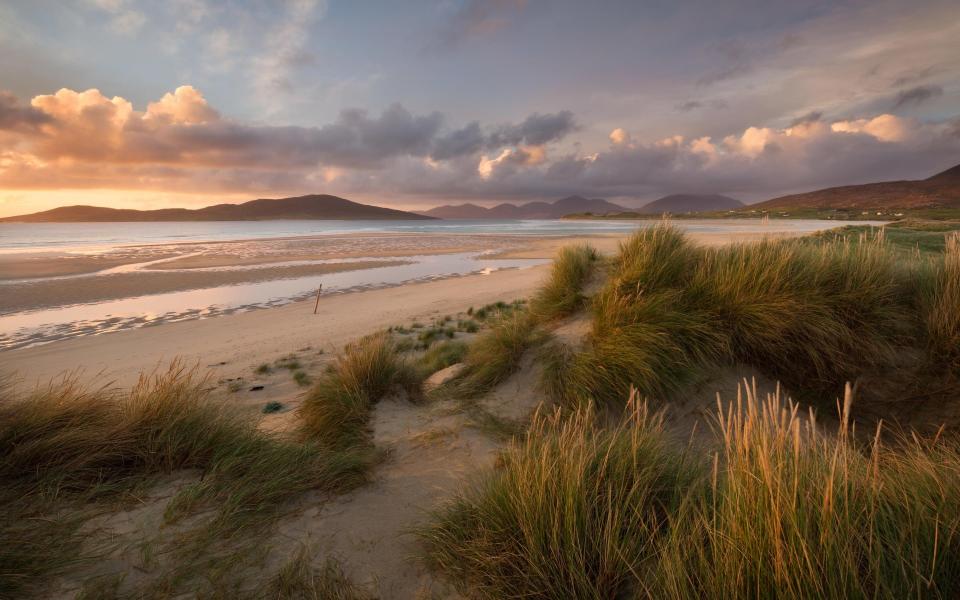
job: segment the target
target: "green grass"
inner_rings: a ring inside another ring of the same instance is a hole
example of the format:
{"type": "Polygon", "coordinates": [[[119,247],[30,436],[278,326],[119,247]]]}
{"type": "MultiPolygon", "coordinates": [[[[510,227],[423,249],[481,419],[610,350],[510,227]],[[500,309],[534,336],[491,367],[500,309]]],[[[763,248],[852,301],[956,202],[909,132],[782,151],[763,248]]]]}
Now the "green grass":
{"type": "Polygon", "coordinates": [[[272,368],[268,363],[264,363],[255,368],[255,373],[261,375],[266,375],[272,373],[272,368]]]}
{"type": "Polygon", "coordinates": [[[784,383],[804,400],[831,405],[847,381],[859,381],[859,408],[867,409],[888,397],[908,397],[907,389],[921,385],[936,388],[944,383],[929,360],[920,359],[932,341],[930,328],[940,331],[941,351],[951,346],[960,307],[953,303],[952,289],[945,265],[953,254],[933,256],[905,256],[880,239],[857,243],[847,240],[761,242],[713,248],[697,247],[676,229],[662,225],[639,232],[623,244],[604,289],[593,299],[594,327],[584,352],[556,357],[547,366],[547,388],[569,406],[592,401],[621,407],[632,386],[650,398],[669,399],[703,377],[710,367],[743,362],[784,383]]]}
{"type": "Polygon", "coordinates": [[[933,221],[905,220],[887,225],[882,228],[871,226],[847,226],[823,232],[810,237],[810,241],[831,240],[869,241],[881,235],[884,243],[892,249],[910,253],[936,254],[944,252],[948,235],[952,232],[960,230],[960,221],[933,221]]]}
{"type": "Polygon", "coordinates": [[[304,547],[265,584],[254,597],[275,600],[364,600],[372,598],[346,576],[340,564],[332,558],[328,558],[319,569],[312,565],[312,557],[304,547]]]}
{"type": "Polygon", "coordinates": [[[951,382],[960,386],[960,234],[954,233],[947,237],[941,265],[934,284],[923,300],[927,343],[927,360],[935,368],[944,368],[953,377],[951,382]]]}
{"type": "Polygon", "coordinates": [[[277,360],[274,364],[279,368],[288,369],[286,370],[295,371],[301,369],[302,366],[296,356],[290,355],[277,360]]]}
{"type": "Polygon", "coordinates": [[[306,387],[310,385],[311,379],[309,375],[305,372],[301,370],[297,370],[293,372],[293,378],[297,385],[302,387],[306,387]]]}
{"type": "Polygon", "coordinates": [[[449,394],[462,398],[471,398],[481,395],[503,381],[518,369],[520,360],[524,352],[541,339],[535,319],[527,311],[514,309],[492,323],[470,344],[463,360],[465,367],[461,375],[439,388],[438,392],[449,394]]]}
{"type": "Polygon", "coordinates": [[[710,461],[696,451],[666,442],[659,418],[631,402],[620,421],[610,427],[587,406],[564,418],[557,415],[535,422],[525,438],[507,447],[498,469],[491,471],[435,512],[430,523],[419,531],[428,564],[448,575],[468,597],[587,598],[645,597],[660,598],[955,598],[960,591],[960,448],[954,439],[903,438],[882,444],[879,437],[865,448],[852,438],[845,420],[836,434],[826,435],[806,426],[793,407],[772,396],[764,402],[749,395],[743,405],[717,415],[718,451],[710,461]]]}
{"type": "Polygon", "coordinates": [[[660,418],[638,409],[612,430],[599,427],[593,410],[585,409],[564,420],[557,415],[535,421],[525,438],[508,446],[501,458],[501,465],[437,511],[431,523],[419,532],[429,565],[451,577],[465,595],[483,598],[625,598],[636,572],[655,551],[656,533],[680,504],[684,490],[697,472],[669,449],[660,436],[660,418]]]}
{"type": "Polygon", "coordinates": [[[388,393],[403,389],[415,395],[420,385],[415,369],[403,359],[390,335],[385,332],[365,337],[347,346],[322,375],[318,377],[299,410],[305,435],[326,447],[341,448],[366,444],[369,438],[368,423],[373,405],[388,393]]]}
{"type": "Polygon", "coordinates": [[[0,419],[0,525],[4,542],[0,558],[0,595],[14,595],[32,588],[52,574],[91,556],[82,556],[80,526],[106,502],[115,502],[143,492],[158,476],[184,470],[199,470],[205,475],[175,496],[167,510],[170,521],[201,511],[205,516],[180,536],[176,554],[214,558],[213,545],[256,532],[277,517],[287,501],[307,490],[343,491],[362,483],[376,456],[367,448],[328,450],[314,443],[289,442],[258,431],[255,422],[209,400],[206,381],[175,365],[166,372],[142,378],[132,390],[122,393],[86,389],[70,379],[41,388],[24,397],[13,397],[8,386],[1,386],[0,419]]]}
{"type": "Polygon", "coordinates": [[[440,370],[452,365],[463,361],[468,351],[468,347],[466,343],[458,340],[447,340],[432,347],[419,358],[416,362],[416,368],[424,378],[440,370]]]}
{"type": "Polygon", "coordinates": [[[530,311],[538,320],[547,321],[569,315],[582,307],[584,299],[581,291],[599,255],[595,249],[585,244],[564,246],[554,260],[550,276],[546,283],[539,289],[530,302],[530,311]]]}

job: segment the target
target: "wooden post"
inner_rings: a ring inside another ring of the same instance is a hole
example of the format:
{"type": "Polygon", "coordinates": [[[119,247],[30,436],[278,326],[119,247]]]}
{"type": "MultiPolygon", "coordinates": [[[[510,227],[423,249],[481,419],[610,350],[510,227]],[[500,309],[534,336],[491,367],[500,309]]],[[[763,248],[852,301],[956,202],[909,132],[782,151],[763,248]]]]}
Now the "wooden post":
{"type": "Polygon", "coordinates": [[[312,314],[317,314],[321,292],[322,290],[322,285],[321,283],[318,289],[317,296],[314,313],[312,314]]]}

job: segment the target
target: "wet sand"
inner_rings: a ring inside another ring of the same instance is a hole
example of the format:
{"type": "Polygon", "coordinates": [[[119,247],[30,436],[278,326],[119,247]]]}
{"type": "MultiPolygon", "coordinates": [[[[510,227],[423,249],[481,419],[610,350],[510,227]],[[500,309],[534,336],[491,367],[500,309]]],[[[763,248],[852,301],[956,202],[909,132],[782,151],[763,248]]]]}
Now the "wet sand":
{"type": "Polygon", "coordinates": [[[194,289],[300,277],[408,264],[406,260],[370,260],[306,265],[293,265],[239,270],[146,272],[142,271],[111,274],[94,277],[84,277],[31,281],[5,286],[0,295],[0,314],[74,304],[96,302],[114,299],[194,289]]]}
{"type": "MultiPolygon", "coordinates": [[[[427,322],[432,318],[501,300],[507,301],[532,295],[549,270],[549,264],[529,268],[504,270],[482,275],[473,275],[321,297],[318,314],[313,314],[314,300],[307,300],[250,312],[239,312],[206,319],[164,323],[152,326],[85,337],[76,337],[38,346],[0,351],[0,372],[15,373],[27,384],[46,380],[56,375],[81,369],[87,378],[101,382],[114,381],[122,386],[132,384],[140,372],[157,368],[178,357],[204,368],[211,366],[217,378],[246,375],[260,362],[270,362],[300,347],[308,346],[335,351],[347,342],[380,329],[417,320],[427,322]]],[[[604,253],[613,253],[624,235],[574,237],[527,240],[503,256],[552,257],[560,246],[577,241],[588,241],[604,253]]],[[[691,234],[696,242],[712,245],[763,237],[749,234],[691,234]]]]}
{"type": "Polygon", "coordinates": [[[143,270],[178,270],[240,266],[270,265],[283,262],[333,259],[398,257],[520,247],[538,238],[519,235],[470,235],[376,233],[329,235],[324,236],[159,244],[117,247],[104,252],[84,250],[0,254],[0,281],[20,280],[93,274],[133,265],[142,265],[143,270]]]}

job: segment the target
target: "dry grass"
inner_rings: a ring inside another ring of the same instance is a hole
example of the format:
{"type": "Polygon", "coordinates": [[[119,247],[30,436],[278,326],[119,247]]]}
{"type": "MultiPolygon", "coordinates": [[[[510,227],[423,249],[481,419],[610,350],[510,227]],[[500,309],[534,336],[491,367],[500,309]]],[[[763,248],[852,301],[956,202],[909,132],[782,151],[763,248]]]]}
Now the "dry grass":
{"type": "Polygon", "coordinates": [[[315,383],[300,408],[304,432],[308,438],[316,440],[325,447],[342,448],[367,444],[369,438],[368,423],[373,405],[388,393],[404,389],[414,396],[418,393],[419,379],[415,371],[400,355],[391,336],[386,333],[378,333],[349,344],[315,383]]]}
{"type": "Polygon", "coordinates": [[[108,501],[120,501],[147,488],[157,476],[183,470],[202,471],[203,477],[176,496],[168,508],[168,520],[202,511],[206,516],[178,538],[176,552],[182,556],[215,555],[210,546],[258,531],[278,516],[287,501],[309,489],[340,491],[362,484],[375,457],[369,449],[328,450],[317,445],[284,441],[259,431],[255,422],[208,400],[206,381],[176,364],[166,372],[144,377],[128,393],[85,389],[72,380],[53,383],[22,398],[12,397],[7,386],[0,407],[0,476],[4,557],[0,562],[0,595],[14,595],[35,586],[39,581],[90,556],[80,553],[85,544],[79,527],[108,501]]]}
{"type": "Polygon", "coordinates": [[[956,377],[960,377],[960,233],[953,233],[947,237],[946,248],[942,259],[943,263],[935,285],[926,301],[925,321],[927,337],[929,341],[928,354],[931,362],[942,365],[956,377]]]}
{"type": "Polygon", "coordinates": [[[599,255],[593,247],[585,244],[578,244],[563,247],[554,260],[550,276],[546,283],[539,289],[530,302],[530,311],[539,321],[547,321],[569,315],[583,306],[584,298],[581,291],[590,274],[595,262],[599,259],[599,255]]]}
{"type": "Polygon", "coordinates": [[[656,534],[679,504],[692,469],[660,439],[661,419],[639,407],[613,429],[598,428],[597,415],[589,407],[564,420],[558,413],[536,420],[523,440],[510,445],[502,456],[502,466],[441,508],[434,516],[434,522],[420,531],[429,564],[452,577],[462,592],[471,597],[494,598],[520,597],[543,598],[613,598],[628,591],[635,572],[655,551],[656,534]]]}
{"type": "Polygon", "coordinates": [[[277,573],[268,583],[259,590],[255,597],[273,600],[366,600],[372,598],[346,576],[337,560],[329,558],[318,568],[314,566],[311,554],[305,548],[301,548],[277,573]]]}
{"type": "Polygon", "coordinates": [[[471,343],[463,359],[465,367],[461,375],[439,388],[436,393],[443,395],[451,395],[461,398],[472,398],[482,395],[514,373],[519,367],[521,357],[526,350],[541,340],[542,336],[537,329],[537,322],[528,311],[517,309],[501,317],[491,324],[471,343]]]}
{"type": "Polygon", "coordinates": [[[670,399],[701,377],[708,367],[736,363],[750,364],[798,393],[804,400],[830,406],[848,380],[860,383],[860,408],[867,409],[882,396],[907,398],[910,388],[942,386],[931,361],[934,355],[955,355],[960,309],[956,241],[942,258],[906,257],[889,249],[881,236],[857,243],[847,240],[816,243],[783,241],[710,248],[696,247],[676,229],[663,225],[639,232],[626,242],[611,267],[611,277],[593,303],[594,328],[584,352],[554,360],[548,372],[548,386],[567,406],[591,401],[620,407],[631,386],[651,398],[670,399]],[[913,358],[929,348],[927,363],[913,358]]]}
{"type": "Polygon", "coordinates": [[[540,419],[525,439],[506,450],[502,466],[439,510],[421,534],[429,563],[448,574],[469,597],[594,598],[629,597],[674,598],[955,598],[960,586],[960,446],[954,440],[902,438],[892,445],[876,440],[865,448],[853,441],[846,419],[837,433],[825,436],[798,415],[797,408],[774,395],[763,401],[750,394],[718,413],[718,450],[711,464],[688,450],[667,445],[658,420],[641,405],[630,404],[622,421],[606,429],[589,407],[576,410],[568,419],[540,419]]]}

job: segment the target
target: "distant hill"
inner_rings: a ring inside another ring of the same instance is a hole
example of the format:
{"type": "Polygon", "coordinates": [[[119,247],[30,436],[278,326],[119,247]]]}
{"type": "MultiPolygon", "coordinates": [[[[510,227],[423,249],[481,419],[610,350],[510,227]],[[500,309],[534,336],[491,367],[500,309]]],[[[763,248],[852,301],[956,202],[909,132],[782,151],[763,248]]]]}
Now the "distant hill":
{"type": "Polygon", "coordinates": [[[724,210],[734,210],[746,206],[740,201],[726,196],[715,194],[672,194],[651,202],[640,208],[637,212],[658,214],[665,213],[672,213],[676,214],[694,212],[700,212],[724,210]]]}
{"type": "Polygon", "coordinates": [[[149,210],[117,209],[82,205],[62,207],[32,214],[2,218],[0,222],[136,222],[175,221],[245,221],[268,220],[359,220],[363,219],[380,220],[420,220],[433,218],[413,213],[357,203],[331,195],[308,195],[304,196],[278,199],[260,199],[238,204],[220,204],[198,209],[171,209],[149,210]]]}
{"type": "Polygon", "coordinates": [[[625,211],[625,208],[602,199],[589,199],[578,196],[571,196],[551,202],[533,202],[517,205],[509,203],[503,203],[490,208],[486,208],[474,204],[446,205],[437,207],[420,213],[428,216],[445,219],[557,219],[569,214],[582,213],[604,214],[625,211]]]}
{"type": "Polygon", "coordinates": [[[783,209],[787,208],[840,209],[906,209],[929,208],[960,208],[960,164],[926,179],[883,182],[835,187],[805,193],[783,196],[752,205],[750,209],[783,209]]]}

